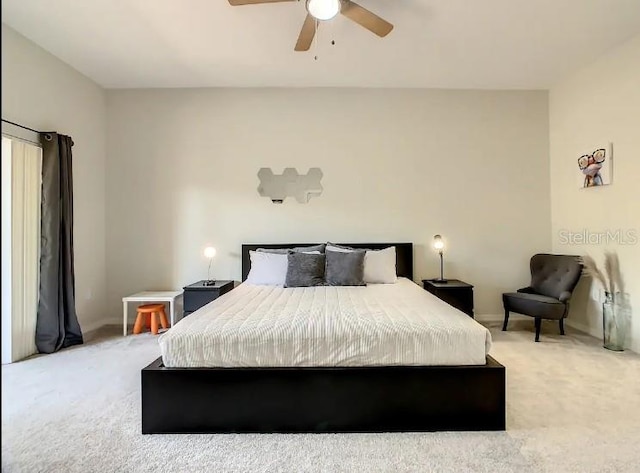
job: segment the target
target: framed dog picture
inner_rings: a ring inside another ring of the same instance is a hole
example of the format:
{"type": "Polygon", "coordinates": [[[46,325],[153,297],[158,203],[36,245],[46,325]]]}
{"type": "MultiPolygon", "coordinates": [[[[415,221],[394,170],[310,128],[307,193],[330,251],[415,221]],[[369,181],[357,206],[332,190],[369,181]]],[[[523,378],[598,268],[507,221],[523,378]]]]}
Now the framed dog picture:
{"type": "Polygon", "coordinates": [[[577,168],[580,188],[586,188],[602,186],[611,184],[612,178],[612,143],[606,143],[601,146],[597,146],[592,148],[586,148],[584,153],[579,156],[577,160],[577,168]]]}

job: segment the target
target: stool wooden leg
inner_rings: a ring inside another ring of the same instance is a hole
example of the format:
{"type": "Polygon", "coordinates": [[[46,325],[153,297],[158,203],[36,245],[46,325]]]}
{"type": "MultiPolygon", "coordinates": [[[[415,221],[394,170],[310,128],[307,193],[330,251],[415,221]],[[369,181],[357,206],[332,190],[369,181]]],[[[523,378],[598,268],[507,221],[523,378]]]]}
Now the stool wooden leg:
{"type": "Polygon", "coordinates": [[[160,313],[160,322],[163,329],[167,329],[170,327],[169,326],[166,314],[164,309],[162,309],[160,313]]]}
{"type": "Polygon", "coordinates": [[[151,313],[151,331],[154,335],[159,333],[158,332],[158,328],[159,316],[158,312],[155,312],[151,313]]]}
{"type": "Polygon", "coordinates": [[[138,312],[137,315],[134,326],[133,330],[133,334],[137,334],[141,333],[145,319],[145,317],[143,313],[138,312]]]}

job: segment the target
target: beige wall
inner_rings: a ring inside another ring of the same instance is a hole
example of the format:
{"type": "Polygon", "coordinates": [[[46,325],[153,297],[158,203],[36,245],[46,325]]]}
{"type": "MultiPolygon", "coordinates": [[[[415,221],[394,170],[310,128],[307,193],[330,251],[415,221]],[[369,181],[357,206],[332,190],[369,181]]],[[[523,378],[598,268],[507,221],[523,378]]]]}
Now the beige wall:
{"type": "Polygon", "coordinates": [[[77,309],[80,322],[84,331],[93,329],[102,324],[106,317],[105,218],[106,101],[104,89],[3,24],[2,29],[2,118],[10,120],[40,130],[55,131],[72,136],[74,140],[74,231],[77,309]]]}
{"type": "MultiPolygon", "coordinates": [[[[591,255],[602,265],[604,251],[611,250],[618,253],[627,288],[632,298],[633,312],[631,346],[635,351],[640,351],[640,241],[640,176],[640,35],[555,86],[550,92],[551,195],[553,248],[555,252],[591,255]],[[603,142],[613,142],[613,185],[593,189],[579,189],[577,185],[577,157],[590,147],[603,142]],[[566,245],[568,232],[616,232],[618,229],[626,236],[626,242],[605,241],[599,244],[566,245]]],[[[579,285],[567,323],[599,337],[602,333],[601,290],[586,279],[579,285]]]]}
{"type": "Polygon", "coordinates": [[[515,92],[349,89],[168,89],[164,90],[111,90],[108,94],[107,236],[109,309],[116,315],[122,295],[145,289],[177,288],[206,277],[207,264],[201,252],[208,243],[218,247],[213,272],[217,278],[240,279],[240,244],[253,242],[378,241],[410,241],[415,243],[415,280],[438,275],[438,258],[428,246],[435,232],[446,236],[446,277],[465,279],[476,286],[476,307],[479,314],[502,314],[500,293],[528,283],[528,261],[533,252],[550,250],[548,132],[547,92],[515,92]],[[270,167],[279,174],[287,166],[305,173],[309,167],[322,167],[324,194],[303,205],[289,199],[279,206],[258,195],[258,168],[270,167]]]}
{"type": "MultiPolygon", "coordinates": [[[[413,241],[416,245],[416,280],[437,275],[439,261],[429,247],[431,235],[439,232],[447,238],[446,276],[462,278],[476,285],[476,307],[479,315],[501,314],[500,292],[528,283],[527,259],[537,251],[594,255],[599,262],[606,248],[618,251],[634,310],[632,348],[640,351],[640,244],[566,245],[565,232],[632,230],[640,237],[640,187],[634,181],[640,174],[640,86],[640,36],[553,87],[548,98],[545,92],[342,89],[219,89],[106,91],[59,60],[4,25],[2,29],[2,117],[43,130],[56,130],[74,137],[75,224],[77,307],[84,330],[120,320],[120,296],[143,289],[179,287],[206,276],[206,262],[201,255],[204,245],[213,244],[220,250],[214,264],[215,277],[240,279],[239,247],[242,242],[315,241],[413,241]],[[277,206],[258,196],[256,171],[265,165],[277,172],[292,165],[302,172],[316,165],[324,170],[324,194],[304,206],[291,200],[277,206]],[[577,189],[576,158],[585,148],[604,141],[614,142],[614,185],[597,189],[577,189]]],[[[601,337],[600,293],[585,280],[579,285],[568,323],[601,337]]]]}

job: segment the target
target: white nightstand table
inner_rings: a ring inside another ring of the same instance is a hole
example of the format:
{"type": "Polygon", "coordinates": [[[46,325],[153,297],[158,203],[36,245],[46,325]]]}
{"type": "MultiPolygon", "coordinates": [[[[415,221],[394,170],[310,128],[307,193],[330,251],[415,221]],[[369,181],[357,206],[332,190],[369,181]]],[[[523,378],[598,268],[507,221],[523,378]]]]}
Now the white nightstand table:
{"type": "Polygon", "coordinates": [[[147,291],[141,292],[122,298],[123,304],[123,335],[127,336],[128,318],[128,302],[145,302],[149,303],[154,302],[168,302],[170,311],[170,326],[172,327],[176,321],[175,316],[176,312],[175,308],[176,302],[182,295],[184,291],[147,291]]]}

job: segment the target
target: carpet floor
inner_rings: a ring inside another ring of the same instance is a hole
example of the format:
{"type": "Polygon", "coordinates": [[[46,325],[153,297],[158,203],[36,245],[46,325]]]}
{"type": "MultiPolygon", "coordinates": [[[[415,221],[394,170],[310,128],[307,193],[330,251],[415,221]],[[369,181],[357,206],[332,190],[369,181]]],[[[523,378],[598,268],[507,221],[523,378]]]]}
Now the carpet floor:
{"type": "Polygon", "coordinates": [[[121,337],[117,327],[102,331],[86,344],[2,367],[2,472],[415,472],[639,472],[640,464],[640,356],[631,352],[613,353],[602,348],[597,340],[569,329],[566,336],[560,337],[555,326],[544,324],[541,343],[533,343],[532,323],[515,323],[508,333],[490,325],[495,342],[491,354],[507,367],[508,428],[506,432],[461,432],[386,434],[314,434],[140,435],[140,369],[160,355],[156,337],[149,334],[121,337]]]}

